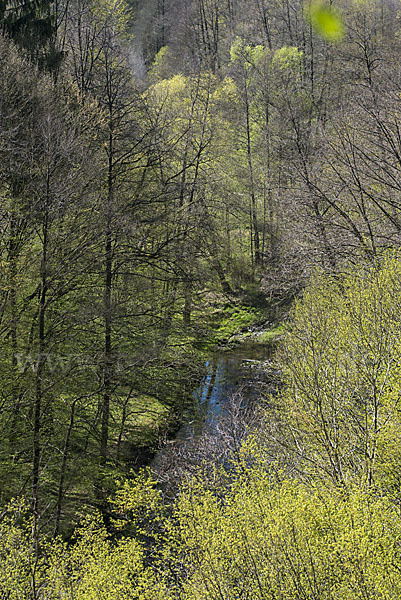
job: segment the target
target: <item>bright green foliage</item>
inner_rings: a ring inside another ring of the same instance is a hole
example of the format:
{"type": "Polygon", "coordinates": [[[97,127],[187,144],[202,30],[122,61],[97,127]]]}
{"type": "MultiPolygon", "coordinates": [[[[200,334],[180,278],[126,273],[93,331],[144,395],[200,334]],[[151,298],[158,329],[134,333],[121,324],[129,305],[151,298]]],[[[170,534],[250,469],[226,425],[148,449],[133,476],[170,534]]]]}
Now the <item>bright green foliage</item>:
{"type": "Polygon", "coordinates": [[[160,597],[150,570],[143,566],[143,550],[135,539],[123,539],[113,545],[108,538],[100,517],[84,523],[78,533],[78,539],[70,550],[64,549],[64,554],[60,556],[53,554],[53,560],[48,572],[52,586],[53,597],[61,597],[74,599],[91,600],[99,599],[106,600],[118,600],[132,598],[150,599],[160,597]]]}
{"type": "Polygon", "coordinates": [[[243,464],[243,475],[238,476],[229,492],[215,495],[205,484],[193,484],[179,500],[176,517],[178,521],[176,562],[184,560],[187,565],[188,576],[183,585],[185,592],[182,597],[189,600],[248,598],[259,600],[315,598],[322,600],[353,600],[357,598],[396,599],[401,592],[399,573],[401,522],[398,514],[383,500],[375,499],[355,488],[348,493],[339,490],[319,489],[312,491],[300,484],[288,481],[272,483],[272,474],[263,466],[250,468],[243,464]]]}
{"type": "Polygon", "coordinates": [[[304,53],[295,47],[282,47],[275,52],[272,60],[272,64],[282,70],[295,69],[302,64],[303,54],[304,53]]]}
{"type": "Polygon", "coordinates": [[[168,59],[169,54],[169,50],[167,46],[163,46],[158,52],[155,57],[152,65],[150,71],[150,75],[153,80],[158,80],[163,79],[163,75],[165,71],[168,71],[168,65],[165,63],[168,59]]]}
{"type": "MultiPolygon", "coordinates": [[[[57,541],[42,545],[37,560],[33,548],[29,521],[23,524],[19,507],[10,507],[10,516],[1,526],[2,551],[0,555],[0,592],[4,598],[103,600],[131,599],[136,600],[201,600],[247,598],[254,600],[301,600],[305,598],[324,600],[345,600],[364,599],[397,600],[401,595],[400,564],[401,522],[399,513],[389,501],[357,488],[308,487],[300,483],[284,479],[281,473],[269,468],[258,447],[250,442],[232,473],[230,483],[223,476],[218,487],[200,477],[188,483],[178,499],[171,520],[159,519],[165,534],[158,539],[158,548],[147,548],[132,536],[111,542],[100,517],[95,515],[84,520],[70,546],[57,541]]],[[[158,495],[151,481],[143,478],[124,486],[117,503],[126,516],[130,514],[134,526],[136,508],[147,498],[152,502],[158,495]]],[[[160,504],[157,513],[163,515],[160,504]]]]}
{"type": "Polygon", "coordinates": [[[331,4],[321,0],[313,0],[309,6],[306,6],[306,14],[315,30],[324,38],[329,41],[334,42],[340,41],[344,36],[344,26],[341,18],[339,14],[331,4]]]}
{"type": "Polygon", "coordinates": [[[149,542],[150,534],[154,542],[160,542],[158,531],[159,526],[163,521],[163,516],[162,495],[151,475],[145,470],[121,484],[112,503],[119,515],[123,515],[124,518],[115,520],[114,525],[122,531],[128,523],[131,534],[135,533],[136,536],[147,536],[149,542]]]}
{"type": "MultiPolygon", "coordinates": [[[[227,167],[231,156],[235,151],[235,125],[230,119],[238,103],[238,93],[233,79],[228,77],[220,81],[211,73],[202,73],[195,79],[178,74],[168,79],[158,81],[148,88],[145,94],[150,128],[155,121],[163,129],[163,139],[159,143],[163,151],[161,155],[161,168],[168,183],[165,189],[164,215],[169,215],[171,227],[177,242],[176,247],[171,241],[170,248],[174,248],[178,270],[182,279],[182,293],[179,279],[174,281],[175,297],[178,301],[179,296],[187,303],[189,290],[185,281],[191,280],[193,310],[196,310],[196,290],[207,281],[219,279],[219,285],[229,286],[223,257],[226,243],[222,236],[221,224],[226,217],[226,205],[235,202],[232,174],[227,167]],[[205,218],[207,219],[210,235],[204,236],[205,218]]],[[[233,229],[239,226],[235,224],[243,215],[234,214],[229,225],[233,229]]],[[[238,247],[233,235],[231,251],[238,252],[238,247]]],[[[245,243],[240,239],[238,245],[245,243]]]]}
{"type": "Polygon", "coordinates": [[[101,517],[96,514],[82,522],[69,546],[58,540],[42,543],[38,553],[32,537],[32,524],[30,519],[23,519],[26,509],[23,505],[14,503],[8,507],[8,512],[0,527],[0,597],[12,600],[35,599],[113,600],[158,600],[169,598],[163,583],[157,581],[153,570],[144,565],[144,551],[142,546],[135,538],[122,538],[117,542],[113,543],[107,533],[101,517]]]}
{"type": "Polygon", "coordinates": [[[285,363],[284,378],[286,386],[280,398],[280,412],[286,416],[289,438],[294,440],[294,456],[302,457],[303,469],[310,474],[330,477],[337,482],[345,482],[355,477],[362,478],[368,485],[384,483],[383,476],[388,487],[390,474],[399,472],[399,452],[393,452],[400,442],[400,392],[401,326],[399,318],[401,306],[401,265],[397,257],[388,256],[381,266],[359,271],[342,280],[325,277],[316,277],[301,301],[296,305],[282,352],[282,359],[285,363]]]}
{"type": "Polygon", "coordinates": [[[0,597],[12,600],[19,600],[31,598],[32,590],[35,585],[35,578],[40,572],[40,568],[37,564],[31,537],[32,521],[27,516],[27,506],[22,502],[14,501],[5,513],[0,524],[0,597]]]}
{"type": "Polygon", "coordinates": [[[238,36],[233,43],[230,50],[230,57],[232,63],[243,63],[245,68],[251,67],[258,63],[267,55],[269,55],[269,51],[262,45],[258,45],[254,46],[250,45],[247,45],[243,39],[238,36]]]}

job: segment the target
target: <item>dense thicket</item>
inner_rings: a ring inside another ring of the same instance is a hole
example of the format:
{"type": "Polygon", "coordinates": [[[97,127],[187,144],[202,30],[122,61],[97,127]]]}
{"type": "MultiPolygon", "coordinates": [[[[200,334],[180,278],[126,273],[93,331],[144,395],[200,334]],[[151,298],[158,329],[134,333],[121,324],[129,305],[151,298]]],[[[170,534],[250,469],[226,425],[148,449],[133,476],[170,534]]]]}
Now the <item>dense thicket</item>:
{"type": "Polygon", "coordinates": [[[0,589],[4,597],[108,597],[269,598],[396,598],[399,575],[399,451],[399,261],[386,251],[399,247],[401,142],[399,123],[401,83],[399,6],[391,2],[340,0],[335,7],[312,3],[258,0],[71,0],[27,3],[0,2],[0,430],[0,502],[5,507],[12,497],[27,497],[30,515],[26,521],[20,501],[4,512],[1,533],[4,574],[0,589]],[[145,497],[153,509],[127,539],[111,522],[113,510],[106,501],[117,479],[129,466],[146,462],[160,430],[177,421],[201,371],[202,349],[210,345],[211,316],[217,307],[256,302],[268,307],[267,319],[276,318],[317,271],[301,302],[296,305],[281,353],[284,389],[277,402],[275,417],[258,432],[256,446],[230,474],[190,486],[177,502],[175,518],[169,520],[157,504],[158,493],[140,486],[130,492],[129,504],[145,497]],[[84,523],[79,540],[69,548],[58,541],[47,548],[45,534],[71,533],[74,515],[83,501],[102,510],[117,542],[108,539],[100,517],[84,523]],[[285,472],[303,483],[273,483],[274,473],[257,456],[280,457],[285,472]],[[308,16],[321,5],[340,25],[333,36],[308,16]],[[161,547],[159,556],[148,555],[150,538],[161,547]],[[357,559],[351,555],[361,541],[357,559]]]}

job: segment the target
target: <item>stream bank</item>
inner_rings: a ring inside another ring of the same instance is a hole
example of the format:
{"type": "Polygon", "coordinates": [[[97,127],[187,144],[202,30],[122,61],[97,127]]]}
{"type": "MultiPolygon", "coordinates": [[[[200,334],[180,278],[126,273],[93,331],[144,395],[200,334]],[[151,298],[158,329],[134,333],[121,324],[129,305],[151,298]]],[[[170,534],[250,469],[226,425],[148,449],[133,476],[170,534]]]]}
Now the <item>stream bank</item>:
{"type": "Polygon", "coordinates": [[[266,330],[259,328],[252,332],[248,331],[216,349],[211,354],[205,365],[206,371],[200,383],[193,392],[191,402],[184,414],[182,424],[175,434],[155,456],[151,463],[151,468],[159,479],[165,478],[167,472],[177,468],[176,460],[189,461],[188,452],[198,443],[203,444],[202,437],[214,438],[213,443],[215,447],[219,446],[218,436],[222,434],[222,421],[232,420],[232,412],[236,412],[235,421],[231,426],[237,428],[243,427],[256,405],[270,394],[275,392],[276,382],[272,367],[272,360],[276,341],[279,337],[281,330],[277,328],[266,330]]]}

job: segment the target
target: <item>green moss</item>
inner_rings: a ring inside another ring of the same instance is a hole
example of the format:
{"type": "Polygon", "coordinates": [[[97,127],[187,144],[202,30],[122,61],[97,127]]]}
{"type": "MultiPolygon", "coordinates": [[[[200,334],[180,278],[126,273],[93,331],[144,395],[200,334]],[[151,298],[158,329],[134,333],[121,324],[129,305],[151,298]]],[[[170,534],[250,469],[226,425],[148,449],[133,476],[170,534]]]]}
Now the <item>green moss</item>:
{"type": "Polygon", "coordinates": [[[255,343],[263,345],[268,345],[274,342],[284,333],[285,329],[284,325],[281,324],[269,330],[264,331],[259,335],[255,337],[255,343]]]}
{"type": "Polygon", "coordinates": [[[243,332],[248,333],[246,330],[260,322],[266,318],[262,311],[253,307],[228,305],[221,312],[212,334],[213,344],[220,344],[228,341],[234,336],[243,332]]]}

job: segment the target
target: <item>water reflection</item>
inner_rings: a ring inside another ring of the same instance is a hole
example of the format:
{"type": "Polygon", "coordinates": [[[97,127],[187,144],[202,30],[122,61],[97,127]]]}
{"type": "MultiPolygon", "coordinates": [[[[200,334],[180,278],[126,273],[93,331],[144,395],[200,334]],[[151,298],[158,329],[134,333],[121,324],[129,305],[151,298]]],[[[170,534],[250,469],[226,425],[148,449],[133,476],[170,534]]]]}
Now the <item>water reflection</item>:
{"type": "Polygon", "coordinates": [[[263,370],[264,362],[270,359],[272,351],[271,346],[252,345],[248,344],[231,351],[217,353],[206,363],[207,373],[202,380],[200,385],[194,392],[192,398],[192,405],[188,410],[186,423],[181,427],[176,436],[176,442],[190,440],[201,434],[207,429],[213,429],[224,412],[228,399],[234,394],[240,392],[246,403],[256,399],[260,395],[263,382],[263,370]]]}
{"type": "Polygon", "coordinates": [[[272,392],[271,361],[272,347],[247,344],[229,352],[219,352],[214,354],[206,365],[207,371],[201,383],[192,396],[192,404],[189,408],[184,423],[177,433],[174,440],[170,440],[157,454],[151,464],[153,470],[163,491],[172,498],[178,493],[179,485],[190,473],[194,474],[200,465],[210,465],[223,464],[245,437],[249,427],[255,427],[257,413],[254,409],[258,400],[262,398],[264,394],[272,392]]]}

